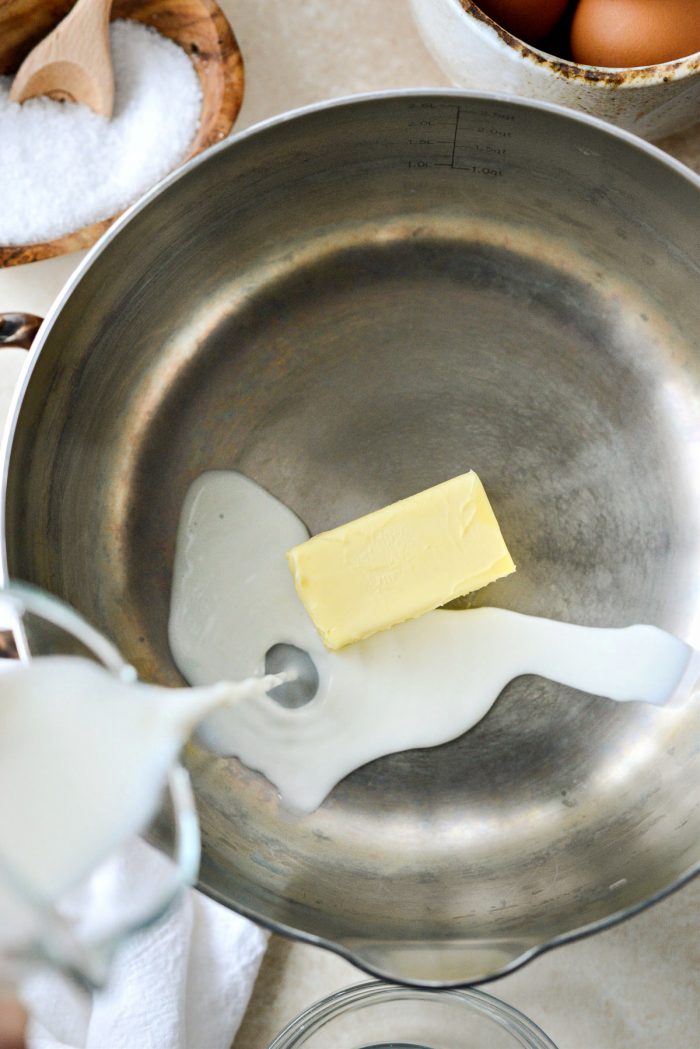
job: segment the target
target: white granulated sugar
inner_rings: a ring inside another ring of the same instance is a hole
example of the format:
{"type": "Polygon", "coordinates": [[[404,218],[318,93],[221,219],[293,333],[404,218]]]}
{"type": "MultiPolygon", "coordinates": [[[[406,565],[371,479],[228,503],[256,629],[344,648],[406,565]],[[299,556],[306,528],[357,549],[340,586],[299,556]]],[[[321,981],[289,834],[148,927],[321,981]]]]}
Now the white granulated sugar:
{"type": "Polygon", "coordinates": [[[20,105],[9,101],[10,77],[0,77],[0,245],[43,242],[120,212],[178,164],[188,152],[198,126],[202,101],[200,85],[190,59],[181,48],[152,29],[134,22],[118,21],[109,27],[115,78],[115,106],[110,122],[84,106],[37,97],[20,105]]]}

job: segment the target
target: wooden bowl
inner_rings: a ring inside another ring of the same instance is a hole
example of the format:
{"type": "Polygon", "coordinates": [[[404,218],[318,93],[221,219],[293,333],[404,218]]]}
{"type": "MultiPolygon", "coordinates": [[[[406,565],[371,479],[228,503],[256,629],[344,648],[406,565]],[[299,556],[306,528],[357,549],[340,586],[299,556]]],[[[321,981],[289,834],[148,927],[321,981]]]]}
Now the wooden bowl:
{"type": "MultiPolygon", "coordinates": [[[[214,0],[114,0],[111,19],[130,19],[151,26],[183,48],[192,61],[201,85],[203,101],[199,127],[186,160],[199,153],[226,136],[231,129],[242,104],[244,84],[243,61],[236,40],[225,16],[214,0]]],[[[61,20],[74,4],[75,0],[0,0],[0,76],[16,72],[27,53],[61,20]]],[[[117,214],[46,242],[0,247],[0,268],[41,260],[90,247],[117,218],[117,214]]]]}

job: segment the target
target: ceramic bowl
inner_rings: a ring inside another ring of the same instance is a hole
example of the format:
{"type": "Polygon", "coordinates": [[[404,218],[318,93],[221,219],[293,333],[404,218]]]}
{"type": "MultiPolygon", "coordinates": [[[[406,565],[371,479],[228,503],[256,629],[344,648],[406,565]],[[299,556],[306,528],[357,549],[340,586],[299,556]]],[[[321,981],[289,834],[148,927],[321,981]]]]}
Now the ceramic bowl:
{"type": "Polygon", "coordinates": [[[503,29],[470,0],[411,0],[413,13],[420,32],[436,60],[457,86],[485,91],[506,92],[528,98],[554,102],[609,121],[646,138],[655,139],[679,130],[695,122],[700,111],[700,52],[671,62],[636,68],[606,68],[580,65],[551,55],[528,44],[503,29]]]}

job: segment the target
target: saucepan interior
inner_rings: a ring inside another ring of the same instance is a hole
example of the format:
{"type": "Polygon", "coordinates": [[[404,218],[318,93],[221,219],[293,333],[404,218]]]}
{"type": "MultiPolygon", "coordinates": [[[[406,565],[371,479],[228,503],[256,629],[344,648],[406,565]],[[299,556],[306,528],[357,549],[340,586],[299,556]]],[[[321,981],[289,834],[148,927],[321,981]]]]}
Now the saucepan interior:
{"type": "MultiPolygon", "coordinates": [[[[205,469],[237,468],[289,505],[315,533],[474,467],[484,480],[519,570],[475,600],[595,626],[649,622],[699,644],[700,514],[698,180],[631,137],[552,107],[450,92],[382,96],[311,110],[237,137],[168,181],[100,244],[42,333],[8,457],[5,520],[8,571],[62,596],[113,640],[147,680],[181,683],[167,644],[167,620],[178,514],[188,485],[205,469]]],[[[375,972],[406,981],[456,983],[485,979],[552,942],[636,908],[682,881],[700,860],[699,703],[672,713],[634,703],[618,705],[528,676],[512,682],[483,723],[450,745],[382,758],[345,779],[315,814],[298,817],[285,810],[264,778],[193,743],[186,754],[198,797],[204,847],[201,885],[216,898],[276,928],[335,947],[375,972]]]]}

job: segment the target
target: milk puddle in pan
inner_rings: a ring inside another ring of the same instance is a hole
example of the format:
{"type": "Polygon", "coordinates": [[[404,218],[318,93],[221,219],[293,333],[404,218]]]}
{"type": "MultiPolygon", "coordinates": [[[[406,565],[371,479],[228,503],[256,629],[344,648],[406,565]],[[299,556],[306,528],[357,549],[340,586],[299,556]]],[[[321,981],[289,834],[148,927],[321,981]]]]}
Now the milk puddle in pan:
{"type": "Polygon", "coordinates": [[[249,677],[272,669],[264,655],[278,644],[288,644],[309,653],[318,672],[318,687],[309,704],[288,710],[267,694],[252,697],[232,710],[217,711],[202,725],[201,736],[218,753],[237,756],[245,765],[264,774],[278,789],[285,805],[305,811],[313,811],[344,776],[373,759],[401,750],[438,745],[456,738],[483,718],[508,682],[522,674],[537,674],[577,689],[619,701],[639,700],[662,705],[677,687],[690,660],[691,648],[655,626],[638,625],[620,629],[587,628],[492,608],[451,611],[440,609],[332,653],[325,649],[295,591],[284,553],[308,537],[307,529],[290,509],[254,482],[236,472],[206,472],[193,483],[183,507],[177,544],[170,623],[170,643],[175,661],[190,683],[200,685],[249,677]]]}

